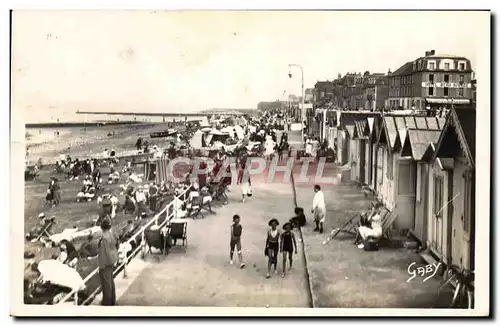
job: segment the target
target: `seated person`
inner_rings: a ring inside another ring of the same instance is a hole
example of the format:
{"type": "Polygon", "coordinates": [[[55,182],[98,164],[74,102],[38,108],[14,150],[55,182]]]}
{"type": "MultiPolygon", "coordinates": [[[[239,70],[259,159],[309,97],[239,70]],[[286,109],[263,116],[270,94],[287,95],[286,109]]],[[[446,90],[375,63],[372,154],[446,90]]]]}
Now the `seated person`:
{"type": "Polygon", "coordinates": [[[73,268],[75,268],[78,261],[78,253],[75,247],[70,241],[66,240],[62,240],[60,243],[59,248],[60,248],[60,252],[56,260],[73,268]]]}
{"type": "Polygon", "coordinates": [[[93,185],[93,183],[91,179],[90,175],[86,175],[84,180],[83,183],[84,186],[91,185],[93,185]]]}
{"type": "MultiPolygon", "coordinates": [[[[365,224],[358,227],[358,234],[356,240],[359,240],[360,237],[363,242],[370,238],[380,238],[383,232],[382,227],[382,223],[380,213],[381,207],[384,205],[377,203],[374,207],[372,211],[373,213],[369,215],[365,214],[365,217],[362,217],[362,223],[365,224]]],[[[358,245],[358,248],[363,249],[365,244],[362,243],[358,245]]],[[[355,242],[358,243],[358,241],[355,242]]]]}
{"type": "Polygon", "coordinates": [[[79,252],[79,257],[82,258],[90,259],[95,258],[98,256],[98,245],[96,241],[93,238],[92,234],[89,234],[85,242],[81,245],[79,252]]]}
{"type": "Polygon", "coordinates": [[[295,215],[290,221],[291,224],[293,228],[297,228],[302,227],[306,224],[306,218],[304,213],[304,209],[300,207],[296,207],[294,210],[295,215]]]}
{"type": "Polygon", "coordinates": [[[47,219],[44,213],[41,213],[38,215],[39,221],[33,228],[32,226],[31,230],[25,236],[26,240],[31,241],[29,240],[35,239],[44,231],[47,226],[53,223],[55,219],[54,217],[48,218],[47,219]]]}
{"type": "Polygon", "coordinates": [[[188,211],[191,209],[193,202],[194,199],[200,196],[199,188],[196,182],[190,188],[190,189],[187,202],[187,207],[188,211]]]}
{"type": "Polygon", "coordinates": [[[123,168],[122,169],[122,173],[128,173],[132,171],[132,163],[131,161],[127,161],[123,168]]]}
{"type": "Polygon", "coordinates": [[[96,190],[94,186],[91,184],[89,185],[84,185],[84,186],[81,191],[77,194],[77,202],[81,202],[79,201],[84,200],[90,201],[94,198],[96,194],[96,190]]]}
{"type": "Polygon", "coordinates": [[[203,197],[203,204],[211,203],[212,201],[212,197],[209,192],[209,188],[207,187],[203,187],[201,190],[201,194],[203,197]]]}
{"type": "Polygon", "coordinates": [[[120,236],[118,240],[119,240],[118,255],[118,264],[125,263],[127,263],[127,261],[133,250],[132,245],[122,236],[120,236]]]}
{"type": "Polygon", "coordinates": [[[108,176],[108,184],[117,183],[119,181],[120,177],[120,176],[119,172],[115,170],[113,166],[111,166],[110,170],[110,174],[108,176]]]}

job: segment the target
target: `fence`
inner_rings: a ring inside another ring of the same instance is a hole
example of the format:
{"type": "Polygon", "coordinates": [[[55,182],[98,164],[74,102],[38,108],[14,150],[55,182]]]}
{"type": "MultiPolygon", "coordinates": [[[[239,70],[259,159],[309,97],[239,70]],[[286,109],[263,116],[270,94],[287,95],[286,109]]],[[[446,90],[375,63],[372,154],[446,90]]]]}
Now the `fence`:
{"type": "MultiPolygon", "coordinates": [[[[175,197],[171,202],[148,222],[126,242],[129,243],[140,236],[141,238],[141,244],[135,248],[135,250],[121,262],[118,265],[114,270],[113,277],[116,277],[123,270],[123,276],[126,277],[126,266],[141,250],[146,249],[145,244],[146,244],[145,237],[145,231],[154,224],[161,228],[176,216],[178,207],[174,207],[177,198],[184,202],[186,200],[187,188],[180,195],[175,197]],[[158,224],[158,220],[163,216],[166,218],[158,224]]],[[[75,305],[78,305],[78,294],[79,290],[74,289],[58,302],[60,304],[69,301],[72,297],[75,305]]],[[[101,289],[99,285],[83,302],[82,305],[86,305],[92,302],[101,289]]],[[[99,273],[99,268],[97,267],[83,280],[85,285],[95,276],[99,273]]]]}

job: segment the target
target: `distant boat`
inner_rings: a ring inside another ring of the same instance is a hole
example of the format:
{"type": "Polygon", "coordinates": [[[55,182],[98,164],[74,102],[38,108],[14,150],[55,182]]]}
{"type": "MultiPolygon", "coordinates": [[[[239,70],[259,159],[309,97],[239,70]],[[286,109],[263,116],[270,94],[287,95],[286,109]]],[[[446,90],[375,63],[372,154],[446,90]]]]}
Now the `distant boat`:
{"type": "Polygon", "coordinates": [[[150,133],[150,137],[153,138],[164,138],[169,137],[176,136],[177,132],[177,130],[173,129],[168,129],[168,130],[160,132],[156,132],[150,133]]]}

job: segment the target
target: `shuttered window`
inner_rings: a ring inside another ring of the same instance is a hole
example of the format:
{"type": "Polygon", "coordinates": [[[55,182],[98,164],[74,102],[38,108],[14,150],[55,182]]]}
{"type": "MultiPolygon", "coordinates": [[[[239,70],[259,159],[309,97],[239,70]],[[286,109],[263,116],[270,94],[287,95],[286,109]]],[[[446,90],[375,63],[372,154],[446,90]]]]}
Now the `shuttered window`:
{"type": "Polygon", "coordinates": [[[443,198],[443,193],[444,181],[442,176],[435,176],[434,179],[434,210],[433,208],[434,215],[436,215],[440,217],[442,216],[443,198]]]}

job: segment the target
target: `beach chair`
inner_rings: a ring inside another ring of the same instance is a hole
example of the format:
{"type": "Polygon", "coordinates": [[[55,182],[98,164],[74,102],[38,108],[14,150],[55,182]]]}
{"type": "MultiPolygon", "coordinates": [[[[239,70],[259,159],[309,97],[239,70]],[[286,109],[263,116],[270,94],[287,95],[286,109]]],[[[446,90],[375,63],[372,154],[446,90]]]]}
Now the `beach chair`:
{"type": "Polygon", "coordinates": [[[46,237],[48,238],[53,235],[52,234],[51,230],[54,224],[55,224],[55,219],[53,218],[49,218],[51,219],[46,219],[45,224],[42,229],[41,231],[35,239],[34,241],[39,241],[42,237],[46,237]]]}
{"type": "Polygon", "coordinates": [[[159,249],[161,254],[165,254],[166,252],[166,243],[165,238],[158,227],[153,226],[149,229],[145,231],[145,247],[146,249],[144,253],[147,253],[152,254],[152,248],[154,248],[159,249]]]}
{"type": "Polygon", "coordinates": [[[204,218],[204,215],[202,211],[203,205],[203,197],[200,193],[200,195],[193,197],[191,201],[190,212],[189,216],[195,218],[198,216],[201,216],[201,218],[204,218]]]}
{"type": "Polygon", "coordinates": [[[346,222],[344,222],[340,228],[337,228],[333,229],[330,235],[327,239],[326,243],[330,242],[334,238],[340,233],[346,233],[352,235],[356,235],[355,227],[359,225],[359,222],[361,217],[361,213],[349,211],[345,216],[347,217],[346,222]]]}
{"type": "Polygon", "coordinates": [[[168,235],[174,242],[174,246],[176,243],[178,239],[182,240],[182,246],[184,246],[187,248],[188,241],[187,240],[187,221],[183,220],[178,220],[170,222],[168,230],[168,235]]]}
{"type": "Polygon", "coordinates": [[[391,228],[393,223],[394,223],[398,216],[399,215],[393,212],[387,211],[387,213],[382,219],[382,237],[388,240],[392,240],[392,235],[391,228]]]}

